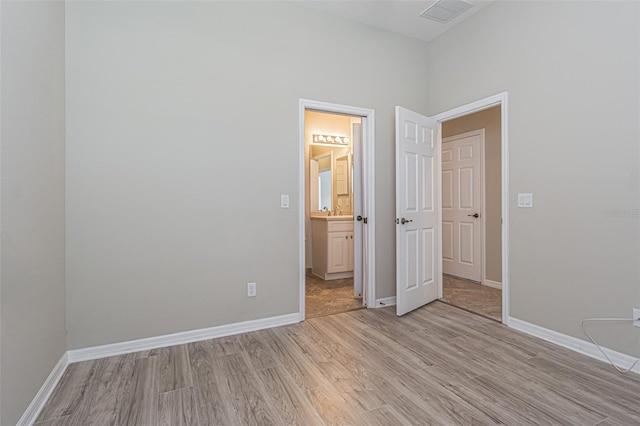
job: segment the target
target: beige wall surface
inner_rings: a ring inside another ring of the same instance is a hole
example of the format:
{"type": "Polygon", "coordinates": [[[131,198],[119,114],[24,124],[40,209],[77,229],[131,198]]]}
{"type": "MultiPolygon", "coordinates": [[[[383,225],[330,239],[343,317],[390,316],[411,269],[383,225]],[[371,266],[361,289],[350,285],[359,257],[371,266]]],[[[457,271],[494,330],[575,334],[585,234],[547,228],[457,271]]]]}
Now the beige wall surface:
{"type": "Polygon", "coordinates": [[[394,107],[397,103],[418,111],[426,111],[427,101],[423,82],[427,71],[426,44],[285,2],[71,2],[67,4],[67,218],[67,245],[68,345],[71,349],[299,312],[298,167],[299,163],[298,100],[303,98],[376,109],[376,250],[377,298],[395,295],[394,154],[394,107]],[[257,281],[257,298],[246,298],[246,283],[257,281]],[[291,209],[280,209],[280,194],[291,195],[291,209]]]}
{"type": "Polygon", "coordinates": [[[485,197],[485,235],[484,246],[486,267],[484,277],[489,280],[496,282],[502,282],[502,257],[501,242],[502,235],[501,214],[501,110],[499,106],[444,122],[442,126],[442,137],[445,138],[480,129],[485,129],[485,167],[484,171],[485,197]]]}
{"type": "MultiPolygon", "coordinates": [[[[581,320],[590,317],[630,317],[634,306],[640,306],[639,239],[640,41],[639,2],[508,2],[498,1],[429,44],[429,113],[436,113],[504,91],[509,91],[508,123],[509,127],[510,289],[511,316],[582,339],[581,320]],[[517,208],[518,192],[532,192],[534,204],[532,209],[517,208]]],[[[634,356],[640,355],[640,333],[628,323],[591,328],[599,341],[606,346],[634,356]]]]}
{"type": "Polygon", "coordinates": [[[0,278],[0,425],[11,425],[16,423],[66,350],[65,319],[64,228],[64,2],[17,2],[1,1],[0,5],[1,23],[1,112],[0,119],[1,135],[1,216],[0,227],[2,232],[0,278]]]}

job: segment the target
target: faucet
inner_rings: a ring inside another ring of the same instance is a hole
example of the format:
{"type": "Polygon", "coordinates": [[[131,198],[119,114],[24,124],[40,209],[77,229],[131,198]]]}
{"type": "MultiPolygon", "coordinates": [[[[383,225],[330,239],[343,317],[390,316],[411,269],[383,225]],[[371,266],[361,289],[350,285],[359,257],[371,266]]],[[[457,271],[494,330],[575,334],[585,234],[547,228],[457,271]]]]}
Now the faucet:
{"type": "Polygon", "coordinates": [[[328,214],[328,216],[331,216],[331,211],[326,207],[328,206],[324,206],[323,209],[324,212],[325,210],[328,214]]]}

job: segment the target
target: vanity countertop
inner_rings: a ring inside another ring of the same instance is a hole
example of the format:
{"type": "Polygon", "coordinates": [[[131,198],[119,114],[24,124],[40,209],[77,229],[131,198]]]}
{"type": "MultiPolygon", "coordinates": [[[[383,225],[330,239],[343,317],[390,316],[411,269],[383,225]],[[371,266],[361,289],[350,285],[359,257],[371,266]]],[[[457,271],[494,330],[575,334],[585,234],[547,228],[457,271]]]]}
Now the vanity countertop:
{"type": "Polygon", "coordinates": [[[353,221],[353,215],[331,216],[327,216],[326,213],[325,214],[319,215],[312,215],[309,219],[315,220],[336,221],[353,221]]]}

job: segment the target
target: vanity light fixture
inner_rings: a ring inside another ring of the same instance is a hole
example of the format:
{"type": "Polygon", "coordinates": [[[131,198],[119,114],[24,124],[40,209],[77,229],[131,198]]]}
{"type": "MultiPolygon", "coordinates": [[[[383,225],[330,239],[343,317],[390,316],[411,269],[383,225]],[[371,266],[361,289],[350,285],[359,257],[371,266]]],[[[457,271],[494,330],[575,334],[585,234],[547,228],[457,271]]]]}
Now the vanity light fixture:
{"type": "Polygon", "coordinates": [[[345,136],[341,136],[321,134],[312,134],[312,142],[314,143],[327,144],[331,144],[348,145],[349,141],[349,138],[345,136]]]}

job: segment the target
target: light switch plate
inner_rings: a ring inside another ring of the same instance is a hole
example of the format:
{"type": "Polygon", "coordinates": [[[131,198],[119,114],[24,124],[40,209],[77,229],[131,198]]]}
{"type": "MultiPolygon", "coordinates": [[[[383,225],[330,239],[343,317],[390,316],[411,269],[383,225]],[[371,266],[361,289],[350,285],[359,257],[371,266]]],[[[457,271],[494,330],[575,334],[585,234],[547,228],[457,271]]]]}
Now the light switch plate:
{"type": "Polygon", "coordinates": [[[247,297],[255,297],[257,293],[257,285],[255,282],[251,282],[247,284],[247,297]]]}
{"type": "Polygon", "coordinates": [[[281,208],[289,208],[289,195],[285,194],[281,195],[281,208]]]}
{"type": "Polygon", "coordinates": [[[518,193],[518,207],[521,208],[532,208],[533,206],[533,194],[531,193],[518,193]]]}

